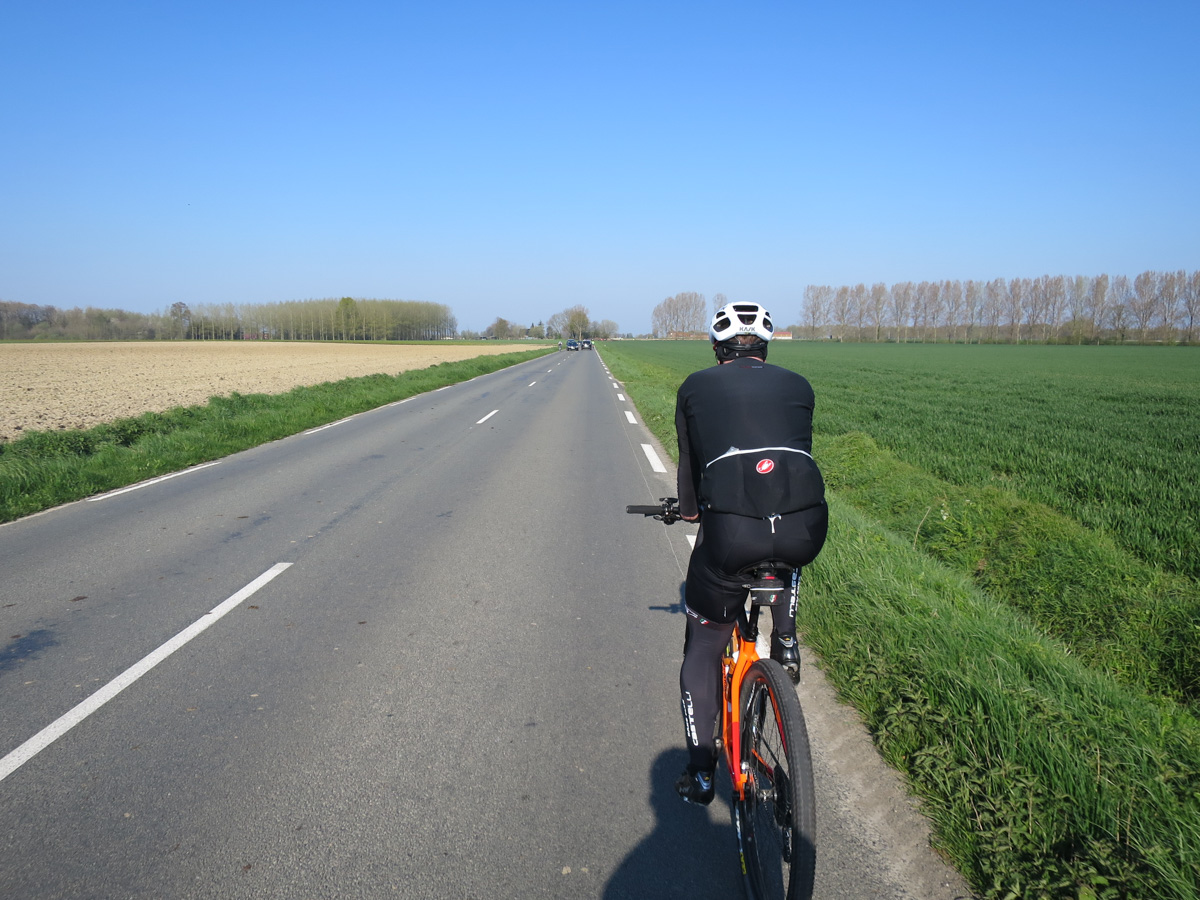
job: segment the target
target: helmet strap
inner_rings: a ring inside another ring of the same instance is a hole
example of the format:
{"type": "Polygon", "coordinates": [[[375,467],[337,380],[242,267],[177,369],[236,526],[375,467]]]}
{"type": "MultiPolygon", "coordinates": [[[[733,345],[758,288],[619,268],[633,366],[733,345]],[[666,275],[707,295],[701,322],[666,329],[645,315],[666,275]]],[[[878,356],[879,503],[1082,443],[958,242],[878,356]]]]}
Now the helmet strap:
{"type": "Polygon", "coordinates": [[[743,358],[754,357],[765,361],[767,355],[768,343],[760,340],[750,344],[743,344],[733,340],[713,344],[714,351],[719,362],[723,363],[743,358]]]}

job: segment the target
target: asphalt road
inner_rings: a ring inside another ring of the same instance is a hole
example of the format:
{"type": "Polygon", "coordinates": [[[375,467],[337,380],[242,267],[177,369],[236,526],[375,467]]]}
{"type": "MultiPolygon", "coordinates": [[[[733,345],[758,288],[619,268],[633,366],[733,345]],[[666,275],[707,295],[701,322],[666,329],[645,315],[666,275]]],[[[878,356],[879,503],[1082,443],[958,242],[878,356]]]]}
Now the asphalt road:
{"type": "MultiPolygon", "coordinates": [[[[676,688],[683,630],[680,590],[688,552],[687,529],[625,515],[623,507],[673,493],[673,472],[655,470],[651,456],[667,461],[595,351],[557,354],[358,416],[162,480],[56,509],[0,528],[0,896],[7,898],[568,898],[739,897],[741,892],[728,804],[689,808],[675,798],[670,785],[685,762],[676,688]]],[[[810,719],[820,778],[818,898],[954,898],[964,891],[926,846],[909,803],[893,782],[880,806],[880,779],[889,779],[854,722],[810,666],[800,693],[810,719]]]]}

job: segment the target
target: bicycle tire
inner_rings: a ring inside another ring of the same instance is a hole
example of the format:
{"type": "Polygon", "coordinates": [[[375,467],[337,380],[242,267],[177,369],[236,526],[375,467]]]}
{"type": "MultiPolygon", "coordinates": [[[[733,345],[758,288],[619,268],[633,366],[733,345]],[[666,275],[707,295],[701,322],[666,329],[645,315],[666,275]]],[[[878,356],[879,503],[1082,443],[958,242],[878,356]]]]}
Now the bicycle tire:
{"type": "Polygon", "coordinates": [[[741,767],[753,777],[744,799],[734,802],[735,823],[747,893],[752,900],[810,900],[815,878],[815,799],[810,747],[803,713],[793,685],[783,668],[774,660],[759,660],[748,670],[741,685],[742,707],[741,767]]]}

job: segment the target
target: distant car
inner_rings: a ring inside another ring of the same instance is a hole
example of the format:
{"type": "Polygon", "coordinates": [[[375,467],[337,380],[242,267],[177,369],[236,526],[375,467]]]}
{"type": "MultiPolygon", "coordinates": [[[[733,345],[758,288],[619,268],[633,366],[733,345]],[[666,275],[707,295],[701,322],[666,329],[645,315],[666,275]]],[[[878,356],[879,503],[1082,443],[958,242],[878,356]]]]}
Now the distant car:
{"type": "Polygon", "coordinates": [[[581,342],[581,349],[593,349],[592,341],[586,339],[581,342]]]}
{"type": "Polygon", "coordinates": [[[580,346],[578,342],[574,339],[569,339],[566,344],[566,350],[570,351],[575,350],[579,350],[580,346]]]}

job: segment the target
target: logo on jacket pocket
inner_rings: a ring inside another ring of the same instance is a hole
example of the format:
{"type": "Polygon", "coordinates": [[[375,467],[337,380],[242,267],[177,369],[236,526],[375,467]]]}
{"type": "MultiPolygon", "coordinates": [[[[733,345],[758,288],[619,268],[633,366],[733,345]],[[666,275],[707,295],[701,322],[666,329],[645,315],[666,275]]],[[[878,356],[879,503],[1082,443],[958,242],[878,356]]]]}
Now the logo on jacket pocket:
{"type": "Polygon", "coordinates": [[[760,474],[768,474],[774,469],[775,463],[770,459],[761,459],[756,466],[756,471],[760,474]]]}

